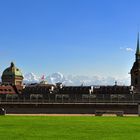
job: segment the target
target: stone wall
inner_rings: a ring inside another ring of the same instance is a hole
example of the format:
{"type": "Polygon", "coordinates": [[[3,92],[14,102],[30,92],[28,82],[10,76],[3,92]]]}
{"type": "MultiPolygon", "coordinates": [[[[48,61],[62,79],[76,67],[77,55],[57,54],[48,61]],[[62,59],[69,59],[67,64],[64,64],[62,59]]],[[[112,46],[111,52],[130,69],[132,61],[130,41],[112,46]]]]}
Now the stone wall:
{"type": "Polygon", "coordinates": [[[138,105],[134,103],[129,104],[125,103],[117,104],[112,103],[107,104],[109,103],[79,103],[73,104],[75,103],[64,103],[66,104],[58,103],[51,104],[47,103],[31,103],[27,104],[21,103],[23,104],[13,103],[15,104],[11,103],[2,103],[4,104],[0,104],[0,107],[5,109],[7,114],[94,114],[96,110],[105,110],[124,111],[125,114],[137,114],[138,112],[138,105]]]}

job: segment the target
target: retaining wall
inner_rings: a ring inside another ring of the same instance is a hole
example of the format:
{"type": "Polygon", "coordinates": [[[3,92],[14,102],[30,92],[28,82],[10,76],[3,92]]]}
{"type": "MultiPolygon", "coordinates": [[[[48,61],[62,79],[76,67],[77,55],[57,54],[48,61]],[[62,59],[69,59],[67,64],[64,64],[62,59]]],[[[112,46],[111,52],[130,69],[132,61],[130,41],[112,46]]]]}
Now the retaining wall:
{"type": "Polygon", "coordinates": [[[65,104],[60,103],[56,103],[52,104],[48,103],[2,103],[1,102],[0,107],[5,109],[7,114],[94,114],[96,110],[105,110],[124,111],[125,114],[137,114],[138,112],[138,104],[134,103],[124,103],[118,104],[114,103],[110,104],[112,103],[63,103],[65,104]]]}

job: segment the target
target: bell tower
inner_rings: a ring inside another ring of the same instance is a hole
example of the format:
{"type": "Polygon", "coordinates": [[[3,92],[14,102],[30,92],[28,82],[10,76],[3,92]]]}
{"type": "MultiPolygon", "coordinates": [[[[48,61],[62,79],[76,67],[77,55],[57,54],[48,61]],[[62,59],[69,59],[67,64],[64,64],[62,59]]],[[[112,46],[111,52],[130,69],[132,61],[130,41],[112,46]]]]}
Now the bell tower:
{"type": "Polygon", "coordinates": [[[140,53],[139,38],[139,34],[138,32],[137,43],[137,47],[135,57],[135,61],[132,68],[130,74],[131,72],[131,86],[135,87],[134,88],[134,92],[136,93],[140,93],[140,53]]]}

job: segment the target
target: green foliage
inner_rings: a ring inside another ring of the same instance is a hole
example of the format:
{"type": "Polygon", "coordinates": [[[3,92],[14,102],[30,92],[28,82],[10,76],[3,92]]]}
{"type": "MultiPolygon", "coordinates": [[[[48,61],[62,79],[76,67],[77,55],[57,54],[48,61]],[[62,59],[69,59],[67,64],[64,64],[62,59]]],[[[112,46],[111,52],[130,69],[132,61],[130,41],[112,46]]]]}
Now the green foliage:
{"type": "Polygon", "coordinates": [[[69,116],[64,117],[60,116],[61,117],[55,116],[51,117],[43,116],[1,116],[0,119],[0,140],[127,140],[139,140],[140,138],[140,118],[138,117],[93,117],[91,116],[87,117],[83,116],[67,117],[69,116]]]}

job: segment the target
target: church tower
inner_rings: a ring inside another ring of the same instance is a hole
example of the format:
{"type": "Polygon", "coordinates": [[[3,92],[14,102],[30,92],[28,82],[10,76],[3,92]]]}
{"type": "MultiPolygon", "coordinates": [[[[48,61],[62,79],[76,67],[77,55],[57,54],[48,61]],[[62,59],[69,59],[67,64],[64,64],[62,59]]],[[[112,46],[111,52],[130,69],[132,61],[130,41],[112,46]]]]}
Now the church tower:
{"type": "Polygon", "coordinates": [[[134,88],[134,92],[136,93],[140,93],[140,53],[139,38],[139,34],[138,32],[137,43],[137,47],[135,57],[135,61],[132,68],[130,74],[131,72],[131,86],[135,87],[134,88]]]}

